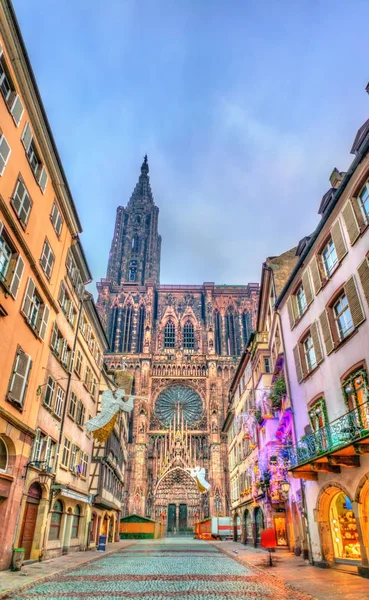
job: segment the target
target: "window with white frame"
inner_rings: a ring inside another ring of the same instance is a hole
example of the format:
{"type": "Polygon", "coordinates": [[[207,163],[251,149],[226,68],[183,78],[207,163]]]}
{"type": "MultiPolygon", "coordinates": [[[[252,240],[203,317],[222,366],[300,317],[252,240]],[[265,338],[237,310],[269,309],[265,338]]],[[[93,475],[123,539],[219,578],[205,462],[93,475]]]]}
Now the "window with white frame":
{"type": "Polygon", "coordinates": [[[73,392],[71,392],[70,398],[68,411],[68,415],[74,420],[76,415],[76,411],[77,403],[78,402],[76,394],[73,392]]]}
{"type": "Polygon", "coordinates": [[[54,379],[50,376],[48,376],[48,378],[44,395],[44,400],[43,398],[44,403],[48,408],[52,408],[54,399],[55,388],[56,386],[54,379]]]}
{"type": "Polygon", "coordinates": [[[333,306],[333,312],[336,325],[339,337],[342,340],[354,330],[354,326],[349,305],[346,294],[344,292],[335,303],[333,306]]]}
{"type": "Polygon", "coordinates": [[[336,250],[334,242],[331,237],[324,247],[321,253],[322,262],[324,270],[326,277],[330,276],[336,268],[338,264],[338,259],[336,250]]]}
{"type": "Polygon", "coordinates": [[[64,438],[64,442],[62,454],[61,463],[64,467],[68,467],[69,465],[71,446],[71,442],[66,438],[64,438]]]}
{"type": "Polygon", "coordinates": [[[0,130],[0,176],[3,175],[5,168],[11,153],[11,150],[9,145],[5,137],[0,130]]]}
{"type": "Polygon", "coordinates": [[[88,459],[89,457],[87,453],[82,453],[82,477],[86,478],[87,477],[88,459]]]}
{"type": "Polygon", "coordinates": [[[0,220],[0,282],[5,286],[12,296],[14,298],[16,298],[20,284],[24,268],[24,262],[3,225],[3,224],[0,220]]]}
{"type": "Polygon", "coordinates": [[[308,373],[309,372],[313,370],[317,365],[316,357],[315,352],[313,340],[311,335],[310,334],[302,341],[303,345],[305,360],[308,373]]]}
{"type": "Polygon", "coordinates": [[[84,424],[85,420],[85,407],[82,401],[78,400],[76,408],[76,414],[75,421],[81,428],[84,424]]]}
{"type": "Polygon", "coordinates": [[[62,280],[58,299],[59,303],[68,321],[74,329],[76,321],[77,316],[77,312],[75,308],[72,300],[67,290],[65,283],[62,280]]]}
{"type": "Polygon", "coordinates": [[[358,196],[360,209],[362,213],[365,223],[368,224],[369,222],[369,183],[367,182],[364,187],[361,191],[358,196]]]}
{"type": "Polygon", "coordinates": [[[64,403],[65,395],[65,393],[63,389],[59,386],[57,386],[56,393],[54,412],[58,417],[61,417],[64,403]]]}
{"type": "Polygon", "coordinates": [[[19,96],[16,92],[16,90],[7,66],[3,54],[2,48],[0,44],[0,92],[4,99],[7,107],[11,114],[16,125],[18,126],[22,117],[24,111],[22,103],[19,96]]]}
{"type": "Polygon", "coordinates": [[[58,237],[60,236],[62,229],[63,224],[63,220],[58,206],[55,200],[54,202],[50,217],[52,223],[55,231],[58,237]]]}
{"type": "Polygon", "coordinates": [[[299,316],[303,315],[307,307],[307,303],[305,293],[304,287],[301,285],[298,289],[296,293],[296,300],[298,312],[299,316]]]}
{"type": "Polygon", "coordinates": [[[89,391],[91,389],[92,377],[92,371],[88,365],[86,365],[85,375],[84,380],[85,385],[89,391]]]}
{"type": "Polygon", "coordinates": [[[74,257],[73,257],[71,248],[69,248],[67,256],[66,265],[68,275],[77,294],[81,298],[83,294],[84,290],[84,286],[80,272],[76,264],[74,257]]]}
{"type": "Polygon", "coordinates": [[[31,460],[35,462],[35,467],[36,466],[44,470],[52,471],[54,467],[55,461],[57,444],[50,436],[44,433],[38,428],[36,431],[36,435],[34,439],[31,455],[31,460]]]}
{"type": "Polygon", "coordinates": [[[11,203],[16,213],[19,220],[23,226],[26,226],[31,212],[32,206],[32,201],[26,188],[22,180],[18,178],[15,190],[12,198],[11,199],[11,203]]]}
{"type": "Polygon", "coordinates": [[[19,406],[23,406],[32,362],[31,357],[27,354],[18,346],[15,359],[7,396],[7,399],[11,402],[19,406]]]}
{"type": "Polygon", "coordinates": [[[40,263],[47,277],[50,278],[51,276],[52,271],[55,258],[54,259],[54,254],[48,241],[46,240],[45,240],[40,260],[40,263]]]}
{"type": "Polygon", "coordinates": [[[37,149],[31,128],[29,123],[27,122],[24,129],[22,136],[22,140],[31,169],[43,193],[45,191],[48,177],[44,166],[41,160],[40,155],[37,149]]]}
{"type": "Polygon", "coordinates": [[[26,318],[26,321],[40,339],[44,340],[45,339],[50,311],[48,306],[43,301],[31,277],[28,281],[22,306],[21,311],[26,318]]]}
{"type": "Polygon", "coordinates": [[[75,372],[77,373],[80,378],[82,370],[83,357],[82,352],[79,350],[77,350],[76,354],[76,358],[74,368],[75,372]]]}

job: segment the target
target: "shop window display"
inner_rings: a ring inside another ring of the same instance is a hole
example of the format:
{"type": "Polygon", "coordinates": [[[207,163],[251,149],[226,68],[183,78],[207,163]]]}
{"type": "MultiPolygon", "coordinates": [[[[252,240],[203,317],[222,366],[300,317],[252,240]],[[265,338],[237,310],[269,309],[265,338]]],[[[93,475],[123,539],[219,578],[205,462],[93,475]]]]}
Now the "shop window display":
{"type": "Polygon", "coordinates": [[[284,516],[280,516],[282,517],[274,517],[274,523],[276,535],[276,538],[277,546],[287,546],[286,520],[284,516]]]}
{"type": "Polygon", "coordinates": [[[336,560],[361,560],[361,555],[359,538],[355,516],[349,498],[340,492],[332,501],[331,508],[331,526],[335,555],[336,560]]]}

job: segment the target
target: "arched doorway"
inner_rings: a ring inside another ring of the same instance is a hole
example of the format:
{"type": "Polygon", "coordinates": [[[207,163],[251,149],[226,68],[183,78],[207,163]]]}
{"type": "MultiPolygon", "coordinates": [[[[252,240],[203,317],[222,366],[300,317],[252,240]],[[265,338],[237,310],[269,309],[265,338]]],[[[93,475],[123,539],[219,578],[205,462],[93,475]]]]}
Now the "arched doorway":
{"type": "Polygon", "coordinates": [[[96,532],[98,520],[97,518],[97,514],[94,512],[93,512],[91,517],[90,536],[90,543],[92,543],[92,544],[96,542],[96,532]]]}
{"type": "Polygon", "coordinates": [[[260,507],[256,507],[254,513],[254,529],[255,533],[254,538],[254,543],[255,547],[261,545],[261,532],[264,528],[264,516],[261,508],[260,507]]]}
{"type": "Polygon", "coordinates": [[[154,514],[161,514],[167,516],[167,532],[172,533],[179,532],[184,533],[189,529],[193,529],[195,514],[197,515],[196,521],[202,518],[202,498],[194,479],[182,468],[176,467],[168,472],[159,482],[156,488],[154,496],[154,514]]]}
{"type": "Polygon", "coordinates": [[[30,557],[34,536],[39,505],[42,495],[42,489],[39,483],[36,482],[31,485],[28,491],[21,532],[19,545],[25,549],[25,558],[27,561],[30,557]]]}

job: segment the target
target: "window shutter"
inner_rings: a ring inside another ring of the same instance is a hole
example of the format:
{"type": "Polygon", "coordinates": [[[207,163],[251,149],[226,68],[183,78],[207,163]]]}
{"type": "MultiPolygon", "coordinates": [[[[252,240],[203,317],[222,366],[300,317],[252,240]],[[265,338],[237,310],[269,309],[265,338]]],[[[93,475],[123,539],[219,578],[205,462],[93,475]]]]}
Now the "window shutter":
{"type": "Polygon", "coordinates": [[[22,142],[27,152],[28,152],[30,145],[32,141],[32,132],[30,127],[29,122],[27,122],[24,129],[22,136],[22,142]]]}
{"type": "Polygon", "coordinates": [[[321,314],[319,318],[320,323],[324,342],[327,354],[328,356],[334,349],[334,343],[333,339],[328,315],[325,309],[321,314]]]}
{"type": "Polygon", "coordinates": [[[365,320],[365,315],[363,310],[356,283],[354,274],[345,282],[344,287],[345,293],[347,297],[348,302],[354,326],[357,327],[365,320]]]}
{"type": "Polygon", "coordinates": [[[27,318],[29,317],[30,309],[32,303],[35,290],[35,284],[32,279],[33,278],[29,278],[23,302],[22,309],[21,309],[23,313],[27,318]]]}
{"type": "Polygon", "coordinates": [[[62,280],[58,297],[59,304],[63,306],[64,301],[65,289],[65,285],[63,281],[62,280]]]}
{"type": "Polygon", "coordinates": [[[34,439],[33,444],[31,456],[31,461],[38,460],[39,458],[39,452],[41,440],[41,432],[39,428],[37,428],[36,433],[36,435],[34,439]]]}
{"type": "Polygon", "coordinates": [[[18,296],[17,295],[21,280],[24,268],[24,262],[21,256],[19,255],[17,259],[15,268],[11,281],[9,288],[10,292],[14,299],[18,296]]]}
{"type": "Polygon", "coordinates": [[[342,210],[342,214],[346,225],[347,230],[351,245],[353,245],[359,236],[360,234],[360,230],[356,216],[352,204],[351,200],[348,200],[342,210]]]}
{"type": "Polygon", "coordinates": [[[311,334],[313,342],[315,355],[317,364],[321,363],[323,360],[322,346],[321,345],[319,333],[318,326],[317,322],[313,322],[311,325],[311,334]]]}
{"type": "Polygon", "coordinates": [[[363,262],[359,265],[358,270],[358,272],[366,300],[369,306],[369,262],[367,258],[365,258],[363,262]]]}
{"type": "Polygon", "coordinates": [[[291,330],[294,328],[296,319],[295,303],[295,299],[292,295],[288,298],[287,302],[287,306],[291,330]]]}
{"type": "Polygon", "coordinates": [[[340,220],[339,219],[332,225],[331,233],[334,244],[336,250],[337,258],[340,263],[344,257],[347,253],[347,249],[344,237],[342,231],[340,220]]]}
{"type": "Polygon", "coordinates": [[[0,59],[2,57],[3,53],[3,48],[0,42],[0,59]]]}
{"type": "Polygon", "coordinates": [[[56,321],[55,320],[53,327],[52,334],[51,338],[50,345],[55,352],[59,351],[58,350],[58,329],[56,321]]]}
{"type": "Polygon", "coordinates": [[[48,322],[50,311],[49,307],[46,304],[43,311],[41,323],[39,331],[39,337],[44,341],[46,333],[48,322]]]}
{"type": "Polygon", "coordinates": [[[22,103],[19,96],[17,95],[16,95],[12,104],[10,111],[17,126],[18,126],[23,115],[24,110],[23,107],[22,103]]]}
{"type": "Polygon", "coordinates": [[[4,171],[7,162],[10,155],[11,150],[9,145],[6,139],[3,135],[0,135],[0,175],[2,175],[4,171]]]}
{"type": "Polygon", "coordinates": [[[303,373],[302,369],[300,353],[299,349],[299,345],[298,344],[293,348],[294,360],[296,369],[297,379],[299,383],[303,380],[303,373]]]}
{"type": "Polygon", "coordinates": [[[1,236],[3,229],[3,224],[1,220],[0,221],[0,236],[1,236]]]}
{"type": "Polygon", "coordinates": [[[9,395],[10,399],[22,405],[23,403],[28,377],[30,371],[31,363],[31,357],[25,353],[22,349],[19,349],[17,353],[16,360],[11,383],[9,391],[9,395]]]}
{"type": "Polygon", "coordinates": [[[44,192],[45,192],[48,176],[45,168],[44,165],[42,165],[38,175],[38,179],[39,185],[43,193],[44,192]]]}
{"type": "Polygon", "coordinates": [[[311,304],[314,298],[310,280],[309,272],[307,268],[303,273],[302,276],[302,282],[305,294],[307,305],[311,304]]]}
{"type": "Polygon", "coordinates": [[[320,290],[322,286],[322,279],[320,273],[318,262],[318,257],[315,255],[312,260],[310,264],[310,269],[314,290],[316,296],[320,290]]]}

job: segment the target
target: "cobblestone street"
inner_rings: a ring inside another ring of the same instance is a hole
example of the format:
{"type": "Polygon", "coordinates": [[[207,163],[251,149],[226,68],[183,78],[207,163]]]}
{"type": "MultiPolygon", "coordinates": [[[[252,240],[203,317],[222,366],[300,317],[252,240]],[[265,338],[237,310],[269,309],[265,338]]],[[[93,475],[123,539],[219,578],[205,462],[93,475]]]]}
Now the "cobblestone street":
{"type": "Polygon", "coordinates": [[[245,566],[221,552],[215,547],[205,542],[182,538],[168,538],[163,540],[151,541],[142,541],[122,551],[56,576],[50,580],[33,586],[12,596],[12,600],[21,600],[43,598],[50,600],[61,598],[69,600],[115,598],[158,600],[162,599],[187,598],[194,600],[217,600],[223,598],[234,598],[262,600],[266,599],[307,600],[313,597],[292,589],[281,580],[252,566],[245,566]]]}

